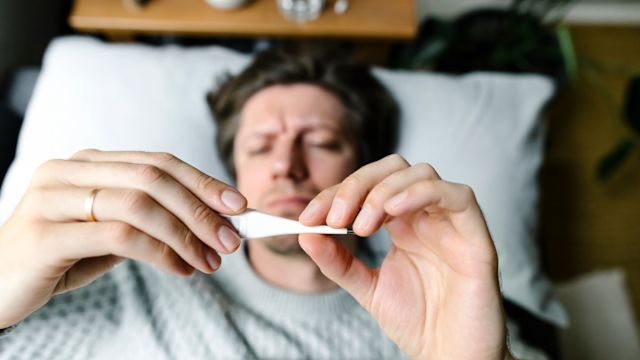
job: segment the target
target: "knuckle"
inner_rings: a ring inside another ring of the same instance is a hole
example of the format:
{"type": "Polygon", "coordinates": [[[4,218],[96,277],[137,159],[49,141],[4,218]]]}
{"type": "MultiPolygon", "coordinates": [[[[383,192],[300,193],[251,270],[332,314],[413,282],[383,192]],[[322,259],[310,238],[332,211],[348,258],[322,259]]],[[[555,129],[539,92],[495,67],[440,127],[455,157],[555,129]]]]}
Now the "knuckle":
{"type": "Polygon", "coordinates": [[[90,148],[86,148],[88,149],[83,149],[76,152],[70,157],[70,160],[74,160],[85,159],[92,157],[90,156],[94,154],[99,151],[98,150],[90,148]]]}
{"type": "Polygon", "coordinates": [[[39,165],[34,173],[31,185],[37,187],[45,184],[50,181],[54,178],[55,174],[59,173],[60,169],[63,164],[65,160],[54,159],[50,159],[39,165]]]}
{"type": "Polygon", "coordinates": [[[345,178],[340,189],[341,190],[346,189],[350,190],[358,187],[363,183],[363,179],[362,179],[360,174],[356,173],[354,173],[345,178]]]}
{"type": "Polygon", "coordinates": [[[195,235],[194,233],[188,230],[185,230],[181,240],[182,240],[183,247],[184,246],[188,249],[198,249],[200,241],[199,240],[195,235]]]}
{"type": "Polygon", "coordinates": [[[168,244],[161,242],[156,242],[157,246],[157,250],[156,250],[151,258],[152,263],[160,268],[165,269],[169,271],[176,269],[181,269],[181,259],[177,254],[168,244]]]}
{"type": "Polygon", "coordinates": [[[201,202],[198,201],[193,204],[192,210],[192,215],[194,219],[197,223],[201,223],[207,225],[215,223],[214,218],[213,212],[208,206],[201,202]]]}
{"type": "Polygon", "coordinates": [[[126,192],[122,199],[124,208],[128,210],[130,213],[137,214],[147,212],[153,205],[153,201],[149,195],[142,191],[138,190],[131,190],[126,192]]]}
{"type": "Polygon", "coordinates": [[[127,244],[135,237],[136,231],[134,227],[126,223],[119,222],[115,222],[110,225],[108,229],[109,237],[116,247],[121,247],[127,244]]]}
{"type": "Polygon", "coordinates": [[[209,176],[204,174],[198,174],[196,181],[196,187],[199,191],[203,193],[207,193],[207,191],[211,191],[211,189],[215,188],[218,184],[216,180],[209,176]]]}
{"type": "Polygon", "coordinates": [[[460,184],[461,190],[465,197],[465,200],[469,202],[475,201],[475,193],[473,189],[468,185],[464,184],[460,184]]]}
{"type": "Polygon", "coordinates": [[[162,242],[158,242],[160,248],[157,254],[159,263],[163,263],[178,264],[180,263],[180,256],[176,252],[171,246],[167,244],[162,242]]]}
{"type": "Polygon", "coordinates": [[[332,198],[340,187],[340,183],[335,185],[320,192],[316,197],[318,199],[324,200],[328,200],[332,198]]]}
{"type": "Polygon", "coordinates": [[[324,203],[331,202],[338,189],[340,184],[331,187],[323,190],[314,197],[311,202],[318,203],[324,203]]]}
{"type": "Polygon", "coordinates": [[[436,173],[435,169],[431,164],[423,162],[424,163],[419,163],[415,165],[414,164],[414,169],[416,169],[421,175],[425,177],[429,177],[435,174],[436,173]]]}
{"type": "Polygon", "coordinates": [[[157,256],[157,263],[159,264],[166,263],[167,261],[171,262],[173,259],[175,253],[171,247],[167,244],[162,242],[158,242],[159,250],[156,252],[157,256]]]}
{"type": "Polygon", "coordinates": [[[337,190],[333,198],[334,200],[338,199],[342,201],[347,201],[352,197],[355,192],[360,193],[359,189],[362,187],[363,181],[359,174],[355,173],[350,175],[342,182],[340,187],[337,190]]]}
{"type": "Polygon", "coordinates": [[[375,186],[367,197],[366,202],[374,206],[382,206],[384,199],[392,193],[393,189],[392,185],[385,181],[384,181],[375,186]]]}
{"type": "Polygon", "coordinates": [[[386,160],[399,167],[407,167],[409,164],[407,160],[403,157],[400,155],[396,153],[386,156],[386,160]]]}
{"type": "Polygon", "coordinates": [[[62,160],[56,159],[51,159],[46,161],[39,166],[36,171],[36,174],[41,175],[46,175],[55,172],[60,167],[62,160]]]}
{"type": "Polygon", "coordinates": [[[433,190],[434,184],[432,180],[423,180],[419,182],[418,182],[415,188],[416,191],[421,193],[430,192],[433,190]]]}
{"type": "Polygon", "coordinates": [[[152,154],[152,158],[154,163],[159,165],[172,164],[179,160],[173,154],[166,152],[158,152],[152,154]]]}
{"type": "Polygon", "coordinates": [[[165,178],[166,173],[156,166],[152,165],[145,164],[143,165],[138,165],[136,171],[137,176],[142,182],[147,183],[154,183],[159,181],[165,178]]]}

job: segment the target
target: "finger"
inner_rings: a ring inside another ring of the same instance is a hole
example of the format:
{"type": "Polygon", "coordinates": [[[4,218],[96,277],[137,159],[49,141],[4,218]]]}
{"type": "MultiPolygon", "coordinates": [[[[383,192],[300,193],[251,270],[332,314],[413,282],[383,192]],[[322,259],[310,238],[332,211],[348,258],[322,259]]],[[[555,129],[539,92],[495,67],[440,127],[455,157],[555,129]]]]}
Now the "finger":
{"type": "Polygon", "coordinates": [[[377,274],[377,270],[370,269],[358,259],[351,254],[347,249],[331,236],[315,234],[301,234],[299,237],[299,243],[302,248],[318,266],[324,275],[351,294],[365,309],[369,309],[375,286],[377,274]]]}
{"type": "Polygon", "coordinates": [[[384,205],[388,199],[417,182],[428,179],[441,179],[430,164],[420,163],[407,168],[393,173],[376,185],[368,194],[353,224],[353,230],[360,236],[366,237],[371,235],[380,228],[387,217],[384,207],[384,205]]]}
{"type": "MultiPolygon", "coordinates": [[[[203,272],[209,273],[216,270],[207,261],[207,256],[218,256],[213,248],[216,244],[209,239],[205,240],[198,239],[180,220],[145,193],[139,190],[106,188],[100,190],[95,196],[93,211],[94,217],[100,221],[118,221],[128,223],[152,237],[167,244],[175,251],[189,264],[203,272]]],[[[46,189],[41,191],[40,203],[49,204],[43,211],[46,218],[51,221],[62,222],[85,220],[84,208],[80,206],[83,200],[92,189],[66,187],[59,189],[46,189]]]]}
{"type": "MultiPolygon", "coordinates": [[[[62,183],[87,188],[124,188],[135,189],[146,192],[161,205],[172,213],[194,233],[198,238],[203,239],[217,251],[227,253],[235,251],[240,243],[240,238],[236,231],[229,227],[228,222],[167,173],[152,165],[143,165],[127,163],[113,162],[60,161],[52,164],[51,167],[58,167],[56,176],[62,183]]],[[[137,211],[145,211],[144,207],[138,207],[137,211]]]]}
{"type": "Polygon", "coordinates": [[[368,192],[377,184],[389,175],[410,166],[401,156],[394,154],[386,157],[378,161],[366,165],[347,177],[342,183],[335,195],[325,222],[332,227],[344,227],[348,225],[352,222],[360,208],[368,192]]]}
{"type": "Polygon", "coordinates": [[[476,204],[473,192],[470,187],[441,180],[424,180],[416,183],[392,197],[385,203],[385,210],[390,214],[396,216],[422,208],[428,207],[454,212],[460,212],[468,209],[476,204]]]}
{"type": "Polygon", "coordinates": [[[205,203],[217,211],[227,214],[238,214],[246,209],[247,201],[237,190],[227,184],[209,176],[173,155],[168,153],[156,152],[126,151],[101,151],[93,149],[87,149],[75,153],[70,159],[96,162],[119,162],[152,165],[160,169],[178,181],[205,203]]]}
{"type": "Polygon", "coordinates": [[[414,184],[388,200],[384,206],[386,212],[393,216],[399,216],[419,210],[424,210],[430,213],[446,212],[455,224],[458,231],[473,238],[477,237],[478,230],[486,230],[486,225],[472,189],[467,185],[451,183],[443,180],[424,180],[414,184]]]}
{"type": "Polygon", "coordinates": [[[309,226],[320,225],[326,223],[326,216],[329,211],[332,202],[341,184],[337,184],[322,191],[313,198],[307,205],[299,217],[299,221],[303,224],[309,226]]]}
{"type": "Polygon", "coordinates": [[[56,240],[46,242],[50,247],[47,251],[52,254],[56,254],[64,260],[71,262],[89,258],[110,255],[115,255],[145,262],[150,264],[166,272],[182,275],[188,275],[193,272],[193,268],[181,259],[181,257],[166,244],[151,237],[143,232],[128,224],[120,222],[79,222],[75,223],[54,223],[47,228],[47,236],[56,240]]]}

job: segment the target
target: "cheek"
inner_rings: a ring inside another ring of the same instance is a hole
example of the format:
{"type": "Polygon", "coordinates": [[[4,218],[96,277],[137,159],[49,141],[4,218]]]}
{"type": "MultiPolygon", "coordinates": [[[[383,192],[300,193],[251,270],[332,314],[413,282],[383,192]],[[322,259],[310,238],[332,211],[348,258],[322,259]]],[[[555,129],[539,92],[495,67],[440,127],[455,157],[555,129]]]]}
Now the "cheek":
{"type": "Polygon", "coordinates": [[[314,182],[321,189],[327,188],[344,180],[349,175],[356,170],[356,162],[355,157],[349,155],[347,156],[341,156],[337,157],[333,156],[329,157],[323,156],[309,156],[307,162],[310,175],[314,182]]]}
{"type": "Polygon", "coordinates": [[[253,207],[257,206],[261,195],[265,192],[269,185],[269,172],[265,165],[267,164],[258,162],[249,164],[248,162],[236,161],[236,181],[238,190],[247,198],[249,207],[253,207]]]}

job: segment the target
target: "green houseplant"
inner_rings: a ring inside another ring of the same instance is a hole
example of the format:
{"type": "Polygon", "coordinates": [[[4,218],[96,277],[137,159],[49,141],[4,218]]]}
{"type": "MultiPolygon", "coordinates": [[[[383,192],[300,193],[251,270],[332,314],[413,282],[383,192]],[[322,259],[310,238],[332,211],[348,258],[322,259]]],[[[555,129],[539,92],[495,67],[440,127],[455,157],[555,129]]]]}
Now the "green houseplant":
{"type": "Polygon", "coordinates": [[[453,73],[463,73],[473,71],[494,71],[528,73],[541,73],[563,83],[575,70],[576,63],[568,31],[558,23],[566,8],[573,0],[513,0],[507,9],[481,8],[464,14],[450,21],[433,18],[429,18],[421,24],[417,39],[410,45],[398,50],[393,62],[396,67],[415,69],[431,69],[442,72],[453,73]]]}

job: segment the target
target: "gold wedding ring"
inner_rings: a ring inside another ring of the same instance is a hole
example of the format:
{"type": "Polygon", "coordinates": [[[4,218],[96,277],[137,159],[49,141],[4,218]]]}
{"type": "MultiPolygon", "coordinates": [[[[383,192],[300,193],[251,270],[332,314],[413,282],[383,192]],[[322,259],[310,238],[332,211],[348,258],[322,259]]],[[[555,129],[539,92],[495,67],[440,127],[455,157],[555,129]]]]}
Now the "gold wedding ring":
{"type": "Polygon", "coordinates": [[[98,188],[92,190],[89,196],[85,199],[84,208],[86,220],[89,222],[95,222],[97,221],[94,215],[94,213],[93,209],[96,196],[99,190],[98,188]]]}

